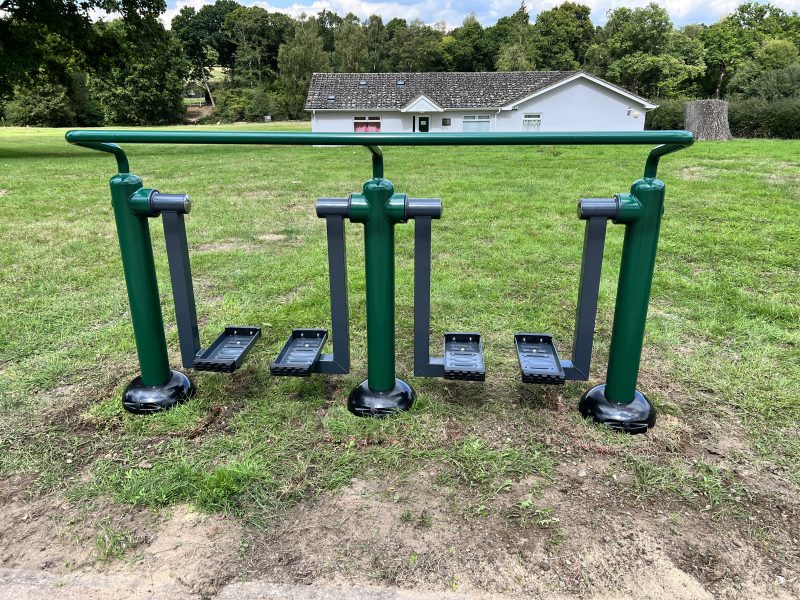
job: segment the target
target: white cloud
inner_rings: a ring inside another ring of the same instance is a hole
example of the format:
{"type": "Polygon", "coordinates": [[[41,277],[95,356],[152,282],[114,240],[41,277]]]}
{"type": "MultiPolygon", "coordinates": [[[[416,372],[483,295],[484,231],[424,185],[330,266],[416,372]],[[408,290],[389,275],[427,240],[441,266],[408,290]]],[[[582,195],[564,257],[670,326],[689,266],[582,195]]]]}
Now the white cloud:
{"type": "MultiPolygon", "coordinates": [[[[430,24],[444,20],[451,28],[459,25],[470,12],[475,12],[479,20],[485,25],[491,25],[500,17],[512,14],[520,6],[520,0],[491,0],[487,1],[473,0],[440,0],[436,2],[421,0],[402,2],[382,0],[311,0],[307,2],[296,1],[286,6],[276,6],[267,1],[259,0],[238,0],[242,4],[248,6],[258,6],[274,12],[282,12],[297,17],[303,14],[313,15],[324,9],[343,15],[352,12],[363,19],[372,14],[379,14],[387,21],[393,18],[420,19],[430,24]]],[[[734,10],[742,0],[712,0],[702,3],[692,0],[662,0],[658,3],[666,8],[675,23],[680,25],[690,22],[712,22],[734,10]]],[[[624,6],[635,7],[646,6],[651,0],[578,0],[591,8],[593,21],[598,24],[605,23],[607,10],[624,6]]],[[[214,0],[178,0],[169,2],[168,11],[160,18],[168,28],[173,17],[186,5],[198,9],[205,4],[210,4],[214,0]]],[[[564,0],[526,0],[532,19],[539,12],[560,4],[564,0]]],[[[789,11],[800,11],[800,0],[770,0],[773,4],[789,11]]]]}

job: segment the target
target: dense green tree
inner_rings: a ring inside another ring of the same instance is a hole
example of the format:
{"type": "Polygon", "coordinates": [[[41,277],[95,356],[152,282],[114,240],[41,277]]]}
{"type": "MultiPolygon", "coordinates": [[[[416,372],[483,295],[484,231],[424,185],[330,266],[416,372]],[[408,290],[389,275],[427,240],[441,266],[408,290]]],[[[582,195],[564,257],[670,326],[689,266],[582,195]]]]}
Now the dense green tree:
{"type": "Polygon", "coordinates": [[[508,42],[510,37],[518,39],[521,32],[530,31],[530,19],[527,7],[523,1],[518,9],[512,15],[500,17],[495,25],[485,29],[485,39],[488,53],[491,58],[493,63],[496,63],[498,57],[502,46],[508,42]]]}
{"type": "Polygon", "coordinates": [[[209,83],[211,67],[218,64],[230,68],[234,68],[236,46],[223,29],[227,16],[239,8],[239,4],[233,0],[216,0],[215,3],[203,6],[199,11],[191,7],[184,7],[172,20],[171,29],[181,42],[184,52],[192,67],[191,76],[195,81],[202,83],[205,91],[206,101],[214,105],[214,100],[209,83]]]}
{"type": "Polygon", "coordinates": [[[132,28],[127,22],[120,19],[107,24],[95,25],[120,41],[122,52],[114,58],[115,63],[102,77],[94,76],[90,78],[90,88],[102,106],[105,124],[158,125],[180,122],[184,117],[183,97],[186,80],[190,73],[191,65],[184,55],[181,44],[177,37],[154,20],[147,25],[147,44],[141,44],[141,30],[132,28]]]}
{"type": "Polygon", "coordinates": [[[386,29],[389,40],[391,43],[397,37],[397,33],[408,28],[408,24],[406,20],[401,18],[392,18],[386,25],[386,29]]]}
{"type": "Polygon", "coordinates": [[[707,66],[705,77],[707,82],[705,86],[706,94],[710,94],[717,98],[721,97],[723,88],[730,76],[752,50],[752,41],[742,34],[741,30],[736,21],[728,17],[723,19],[712,25],[703,29],[699,37],[704,46],[707,66]]]}
{"type": "Polygon", "coordinates": [[[318,31],[323,41],[323,48],[326,52],[333,53],[335,49],[335,31],[343,22],[343,18],[334,12],[324,9],[317,14],[316,20],[318,27],[318,31]]]}
{"type": "Polygon", "coordinates": [[[232,77],[235,83],[250,87],[261,86],[274,79],[277,71],[279,47],[293,34],[294,20],[282,13],[271,13],[260,7],[252,7],[240,7],[228,14],[225,20],[222,31],[235,47],[232,77]]]}
{"type": "Polygon", "coordinates": [[[335,32],[335,50],[333,56],[334,69],[338,72],[364,72],[369,70],[369,51],[368,38],[355,14],[350,13],[344,18],[342,23],[335,32]]]}
{"type": "Polygon", "coordinates": [[[314,72],[327,72],[330,68],[330,54],[325,51],[322,37],[319,33],[318,21],[311,19],[302,20],[297,24],[293,38],[280,47],[278,59],[279,73],[278,86],[285,99],[287,116],[291,118],[302,118],[306,116],[303,108],[311,77],[314,72]]]}
{"type": "Polygon", "coordinates": [[[372,72],[384,72],[389,70],[389,44],[390,40],[388,31],[381,17],[377,15],[371,15],[367,20],[364,26],[364,31],[367,38],[368,57],[367,60],[367,71],[372,72]]]}
{"type": "Polygon", "coordinates": [[[44,80],[40,80],[24,86],[19,85],[14,88],[14,98],[6,107],[5,112],[6,118],[10,124],[21,126],[62,127],[73,125],[76,117],[68,93],[68,89],[64,86],[44,80]]]}
{"type": "Polygon", "coordinates": [[[536,51],[533,32],[524,2],[513,19],[506,23],[507,27],[504,33],[504,40],[499,49],[496,59],[496,68],[500,71],[522,71],[536,69],[536,51]]]}
{"type": "Polygon", "coordinates": [[[796,46],[788,40],[768,39],[762,45],[751,60],[746,62],[730,81],[729,90],[731,95],[741,98],[758,98],[771,102],[793,97],[800,97],[800,54],[796,46]]]}
{"type": "Polygon", "coordinates": [[[119,13],[134,27],[140,20],[157,17],[166,7],[165,0],[0,0],[0,97],[10,91],[15,84],[24,84],[45,73],[48,79],[57,79],[66,85],[69,71],[82,68],[102,68],[108,58],[118,50],[114,40],[98,35],[92,26],[91,15],[95,9],[119,13]]]}
{"type": "Polygon", "coordinates": [[[593,40],[595,28],[590,18],[590,7],[568,1],[554,8],[539,13],[533,26],[537,63],[538,68],[546,70],[575,70],[581,68],[585,61],[587,51],[593,40]]]}
{"type": "Polygon", "coordinates": [[[425,24],[419,19],[415,19],[408,27],[399,26],[395,28],[390,55],[394,71],[419,72],[445,70],[446,62],[441,46],[442,34],[425,24]]]}
{"type": "Polygon", "coordinates": [[[594,42],[587,51],[587,63],[592,71],[638,94],[654,97],[670,97],[680,92],[682,84],[701,75],[705,71],[702,43],[674,29],[665,9],[652,3],[643,8],[620,8],[610,11],[606,25],[598,30],[594,42]]]}
{"type": "Polygon", "coordinates": [[[490,70],[494,65],[484,35],[484,31],[475,14],[473,12],[465,18],[461,27],[455,29],[442,39],[442,49],[449,71],[456,71],[469,72],[490,70]]]}

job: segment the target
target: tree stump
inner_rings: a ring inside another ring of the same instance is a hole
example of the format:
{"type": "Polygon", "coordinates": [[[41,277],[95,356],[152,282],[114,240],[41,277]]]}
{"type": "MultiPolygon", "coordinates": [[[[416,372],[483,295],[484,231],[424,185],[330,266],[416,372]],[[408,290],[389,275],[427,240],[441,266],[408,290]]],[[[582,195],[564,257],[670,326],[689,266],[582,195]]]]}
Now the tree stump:
{"type": "Polygon", "coordinates": [[[728,105],[727,101],[709,99],[686,102],[684,106],[684,116],[685,128],[693,133],[696,140],[731,140],[732,136],[730,132],[728,117],[728,105]]]}

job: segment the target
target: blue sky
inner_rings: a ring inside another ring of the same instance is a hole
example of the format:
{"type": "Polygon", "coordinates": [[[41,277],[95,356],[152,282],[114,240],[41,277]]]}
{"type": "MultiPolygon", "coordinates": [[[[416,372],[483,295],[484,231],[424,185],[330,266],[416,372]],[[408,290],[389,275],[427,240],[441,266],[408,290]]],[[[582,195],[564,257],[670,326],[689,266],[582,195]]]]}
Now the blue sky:
{"type": "MultiPolygon", "coordinates": [[[[408,19],[419,18],[430,24],[443,20],[451,27],[460,24],[464,17],[471,12],[475,12],[480,22],[485,25],[491,25],[500,17],[513,13],[519,6],[521,0],[291,0],[238,0],[242,5],[259,6],[269,10],[285,12],[297,16],[304,12],[308,14],[316,13],[325,8],[343,15],[352,12],[363,18],[375,13],[383,16],[385,21],[395,17],[408,19]]],[[[735,9],[741,0],[661,0],[657,3],[667,8],[676,25],[698,22],[710,23],[735,9]]],[[[645,6],[649,0],[583,0],[592,10],[592,19],[597,24],[603,24],[607,10],[622,6],[645,6]]],[[[197,8],[214,0],[168,0],[168,10],[163,19],[167,25],[173,16],[184,6],[193,6],[197,8]]],[[[564,0],[525,0],[532,18],[539,12],[559,4],[564,0]]],[[[772,3],[788,11],[800,11],[800,0],[773,0],[772,3]]]]}

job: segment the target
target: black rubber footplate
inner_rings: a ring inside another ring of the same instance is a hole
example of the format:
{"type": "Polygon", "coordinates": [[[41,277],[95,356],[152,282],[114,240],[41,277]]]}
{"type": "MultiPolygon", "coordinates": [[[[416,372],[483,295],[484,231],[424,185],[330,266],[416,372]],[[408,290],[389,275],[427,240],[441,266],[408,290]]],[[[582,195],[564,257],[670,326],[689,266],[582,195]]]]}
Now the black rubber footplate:
{"type": "Polygon", "coordinates": [[[259,327],[244,327],[232,326],[226,328],[208,348],[201,350],[194,362],[194,369],[200,371],[232,372],[239,368],[243,362],[245,357],[262,333],[259,327]]]}
{"type": "Polygon", "coordinates": [[[517,333],[514,337],[522,375],[522,382],[527,383],[557,385],[563,385],[565,381],[565,374],[561,365],[560,360],[551,335],[534,333],[517,333]]]}
{"type": "Polygon", "coordinates": [[[313,372],[320,358],[321,353],[327,339],[328,331],[323,329],[294,329],[291,335],[275,360],[270,367],[271,374],[277,376],[284,376],[307,377],[313,372]]]}
{"type": "Polygon", "coordinates": [[[480,333],[469,332],[465,333],[444,333],[444,378],[454,380],[485,381],[485,370],[481,337],[480,333]]]}

